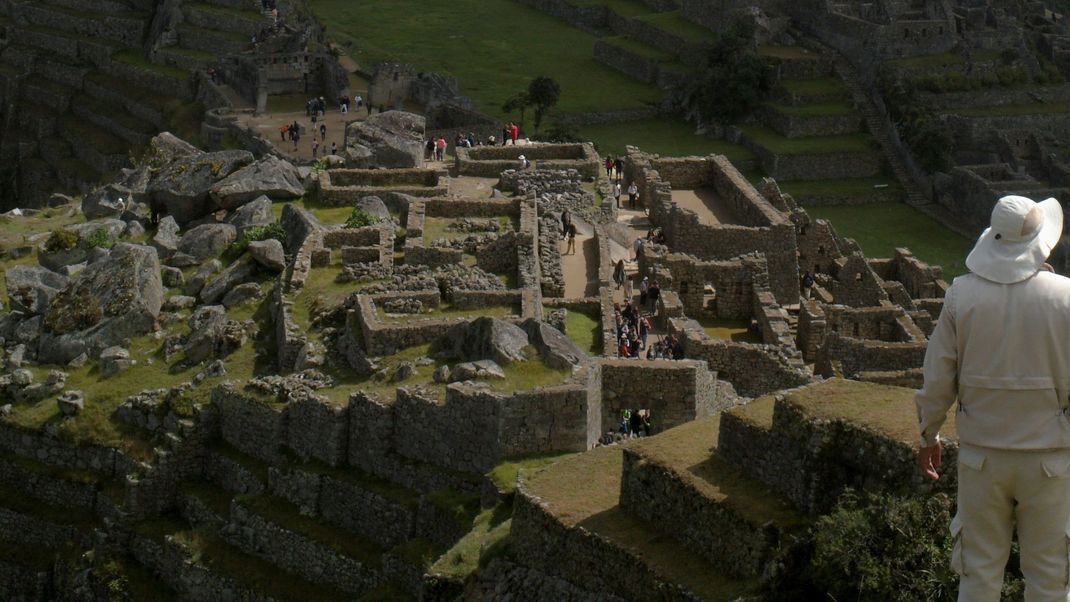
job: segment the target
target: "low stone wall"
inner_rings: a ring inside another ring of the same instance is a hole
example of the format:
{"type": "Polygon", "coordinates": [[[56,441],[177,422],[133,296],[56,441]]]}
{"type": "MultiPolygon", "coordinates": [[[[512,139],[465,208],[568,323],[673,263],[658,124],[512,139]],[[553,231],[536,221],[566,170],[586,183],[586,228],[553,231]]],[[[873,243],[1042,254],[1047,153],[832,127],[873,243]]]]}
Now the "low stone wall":
{"type": "Polygon", "coordinates": [[[815,368],[827,376],[837,372],[848,378],[856,378],[861,372],[878,371],[894,371],[916,369],[922,366],[927,345],[925,340],[906,342],[890,342],[852,338],[836,332],[830,332],[826,338],[824,347],[818,355],[815,368]]]}
{"type": "Polygon", "coordinates": [[[555,298],[563,297],[565,293],[565,284],[561,261],[560,240],[560,222],[553,214],[545,213],[542,217],[539,232],[539,252],[540,284],[542,296],[555,298]]]}
{"type": "Polygon", "coordinates": [[[287,430],[286,413],[270,406],[266,402],[251,395],[239,392],[227,383],[212,390],[212,402],[218,408],[220,421],[220,435],[224,441],[241,452],[268,463],[279,463],[282,459],[282,445],[286,442],[287,430]]]}
{"type": "Polygon", "coordinates": [[[137,462],[115,449],[89,445],[73,446],[65,444],[41,432],[28,430],[6,424],[0,424],[0,448],[8,450],[19,456],[51,466],[71,470],[91,471],[107,478],[120,478],[136,470],[137,462]]]}
{"type": "MultiPolygon", "coordinates": [[[[358,295],[356,307],[347,313],[346,332],[351,341],[360,344],[368,356],[385,356],[392,355],[400,350],[434,341],[455,325],[466,322],[467,318],[416,318],[388,322],[380,319],[375,304],[375,299],[385,299],[394,297],[413,298],[421,294],[409,292],[376,296],[358,295]]],[[[422,293],[429,298],[433,295],[437,306],[438,291],[422,293]]]]}
{"type": "Polygon", "coordinates": [[[326,206],[342,206],[351,205],[364,196],[373,196],[386,191],[405,194],[416,197],[442,197],[449,193],[449,176],[445,170],[420,169],[376,170],[352,169],[330,169],[320,173],[318,181],[319,201],[326,206]]]}
{"type": "Polygon", "coordinates": [[[712,339],[699,329],[681,327],[677,321],[672,321],[673,332],[682,337],[686,357],[708,362],[709,368],[717,373],[718,378],[730,382],[742,396],[755,397],[779,390],[799,386],[811,382],[813,377],[803,362],[801,356],[789,356],[779,347],[771,345],[758,345],[712,339]]]}
{"type": "Polygon", "coordinates": [[[440,218],[490,218],[504,216],[519,216],[522,199],[478,199],[456,198],[446,199],[437,198],[424,200],[426,216],[440,218]]]}
{"type": "Polygon", "coordinates": [[[602,41],[597,39],[594,46],[594,57],[596,61],[623,73],[633,78],[648,84],[654,84],[658,82],[659,70],[659,64],[658,60],[641,55],[626,48],[602,41]]]}
{"type": "Polygon", "coordinates": [[[600,159],[590,143],[576,144],[556,144],[537,143],[528,145],[490,146],[455,149],[457,174],[478,177],[499,177],[503,172],[518,167],[520,154],[534,162],[537,169],[552,170],[565,170],[574,169],[584,177],[593,180],[597,177],[601,168],[600,159]]]}
{"type": "Polygon", "coordinates": [[[883,158],[878,151],[828,153],[824,154],[802,155],[775,154],[743,136],[742,143],[759,156],[762,169],[776,179],[788,181],[877,177],[881,173],[883,158]]]}

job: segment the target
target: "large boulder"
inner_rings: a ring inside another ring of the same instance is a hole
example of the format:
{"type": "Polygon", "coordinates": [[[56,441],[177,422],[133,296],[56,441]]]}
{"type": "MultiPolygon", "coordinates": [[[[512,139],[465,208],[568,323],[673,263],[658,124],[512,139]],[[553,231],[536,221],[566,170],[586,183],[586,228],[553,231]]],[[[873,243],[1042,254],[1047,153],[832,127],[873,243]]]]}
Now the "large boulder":
{"type": "Polygon", "coordinates": [[[197,364],[207,359],[225,357],[245,343],[246,337],[241,323],[227,319],[224,308],[217,305],[200,307],[188,321],[191,333],[184,348],[187,362],[197,364]]]}
{"type": "Polygon", "coordinates": [[[21,265],[7,270],[5,274],[7,292],[11,309],[30,315],[42,314],[46,311],[51,301],[68,283],[67,278],[44,267],[21,265]]]}
{"type": "Polygon", "coordinates": [[[251,257],[260,265],[273,272],[280,272],[286,267],[284,250],[281,243],[273,238],[261,241],[255,241],[248,244],[248,251],[251,257]]]}
{"type": "Polygon", "coordinates": [[[122,214],[130,203],[132,191],[121,186],[111,184],[97,188],[86,194],[83,198],[81,206],[82,213],[90,220],[101,218],[116,217],[122,214]]]}
{"type": "Polygon", "coordinates": [[[260,196],[254,200],[242,205],[229,216],[226,221],[237,228],[239,237],[248,229],[257,226],[269,225],[275,222],[275,217],[272,210],[272,201],[266,196],[260,196]]]}
{"type": "Polygon", "coordinates": [[[528,336],[528,340],[538,351],[543,360],[549,367],[562,370],[575,368],[589,359],[588,354],[581,349],[567,336],[547,323],[532,319],[528,319],[520,325],[528,336]]]}
{"type": "Polygon", "coordinates": [[[246,255],[229,266],[213,280],[205,285],[199,292],[199,296],[203,304],[214,304],[218,302],[234,287],[245,282],[255,274],[257,267],[255,260],[246,255]]]}
{"type": "Polygon", "coordinates": [[[88,266],[53,299],[44,317],[44,332],[41,337],[37,359],[43,363],[65,364],[83,353],[93,356],[108,347],[124,344],[124,340],[153,331],[163,300],[164,292],[157,252],[150,247],[120,242],[113,247],[107,258],[88,266]]]}
{"type": "Polygon", "coordinates": [[[254,161],[254,157],[250,152],[241,150],[226,150],[183,157],[167,163],[154,173],[146,188],[146,192],[151,198],[150,202],[157,211],[174,217],[178,224],[183,225],[203,217],[210,211],[209,192],[213,185],[254,161]]]}
{"type": "Polygon", "coordinates": [[[389,111],[370,116],[364,121],[359,121],[349,124],[346,129],[344,153],[347,167],[355,168],[411,168],[423,166],[426,121],[424,117],[401,111],[389,111]]]}
{"type": "Polygon", "coordinates": [[[310,212],[291,204],[286,204],[283,208],[280,223],[287,235],[283,245],[290,254],[296,252],[308,237],[316,231],[324,229],[322,223],[310,212]]]}
{"type": "Polygon", "coordinates": [[[460,324],[451,328],[435,342],[435,350],[460,360],[471,361],[490,359],[501,365],[528,359],[523,349],[528,346],[527,334],[516,325],[492,317],[481,317],[471,322],[460,324]]]}
{"type": "Polygon", "coordinates": [[[159,169],[179,159],[196,156],[203,155],[203,151],[175,136],[169,132],[161,132],[150,141],[140,161],[141,165],[150,169],[159,169]]]}
{"type": "Polygon", "coordinates": [[[213,185],[210,190],[211,197],[216,204],[224,209],[231,210],[260,197],[265,195],[273,199],[289,199],[301,197],[306,191],[296,167],[287,161],[274,156],[267,156],[262,159],[239,170],[213,185]]]}
{"type": "Polygon", "coordinates": [[[109,240],[114,241],[118,240],[124,233],[127,227],[127,223],[121,220],[112,218],[100,219],[80,224],[73,224],[65,227],[69,230],[77,232],[81,240],[86,240],[99,231],[103,231],[109,240]]]}
{"type": "Polygon", "coordinates": [[[204,224],[191,229],[182,236],[178,246],[178,251],[189,255],[199,260],[204,260],[218,255],[237,239],[237,229],[231,224],[214,223],[216,224],[204,224]]]}
{"type": "Polygon", "coordinates": [[[159,220],[156,231],[149,243],[155,248],[162,259],[166,259],[177,252],[180,241],[181,240],[178,234],[180,227],[172,216],[166,216],[159,220]]]}
{"type": "Polygon", "coordinates": [[[355,207],[364,211],[373,216],[378,218],[382,221],[389,221],[392,217],[386,205],[380,197],[376,196],[366,196],[357,201],[355,207]]]}

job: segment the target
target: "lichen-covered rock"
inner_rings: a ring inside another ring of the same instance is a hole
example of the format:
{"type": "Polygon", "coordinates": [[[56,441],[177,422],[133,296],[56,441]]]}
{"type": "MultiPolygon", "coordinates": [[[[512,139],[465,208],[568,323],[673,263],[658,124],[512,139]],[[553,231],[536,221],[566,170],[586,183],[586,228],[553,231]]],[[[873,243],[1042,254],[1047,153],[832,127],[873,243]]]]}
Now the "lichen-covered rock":
{"type": "Polygon", "coordinates": [[[506,376],[502,368],[495,362],[491,360],[481,360],[474,362],[465,362],[456,365],[450,374],[449,382],[455,382],[480,379],[505,379],[506,376]]]}
{"type": "Polygon", "coordinates": [[[285,255],[283,247],[281,243],[273,238],[261,241],[256,241],[249,243],[248,248],[249,255],[260,265],[273,272],[281,272],[286,267],[285,255]]]}
{"type": "Polygon", "coordinates": [[[209,192],[213,185],[245,166],[253,162],[254,158],[250,152],[242,150],[226,150],[181,157],[165,164],[153,175],[146,188],[146,194],[151,198],[150,202],[163,213],[174,217],[179,225],[185,224],[205,216],[211,208],[209,192]]]}
{"type": "Polygon", "coordinates": [[[168,288],[181,288],[184,284],[184,274],[180,269],[169,266],[163,266],[161,269],[161,276],[164,286],[168,288]]]}
{"type": "Polygon", "coordinates": [[[182,237],[178,246],[178,251],[189,255],[199,260],[204,260],[218,255],[237,238],[237,231],[234,225],[217,223],[199,225],[186,232],[182,237]]]}
{"type": "Polygon", "coordinates": [[[227,293],[222,300],[223,307],[230,308],[260,298],[262,293],[260,286],[256,283],[251,282],[236,286],[227,293]]]}
{"type": "Polygon", "coordinates": [[[355,168],[406,168],[421,167],[423,163],[426,121],[424,117],[401,111],[389,111],[371,116],[365,120],[353,122],[347,126],[345,135],[346,145],[344,152],[347,166],[355,168]]]}
{"type": "Polygon", "coordinates": [[[163,286],[156,251],[150,247],[125,243],[115,245],[106,259],[88,266],[54,298],[44,318],[44,328],[38,352],[40,361],[65,364],[84,352],[94,355],[108,347],[121,344],[124,340],[152,331],[163,301],[163,286]]]}
{"type": "Polygon", "coordinates": [[[8,270],[5,274],[7,291],[11,309],[30,315],[42,314],[46,311],[50,302],[68,283],[68,279],[64,276],[40,266],[19,265],[8,270]]]}
{"type": "Polygon", "coordinates": [[[243,256],[228,267],[213,280],[205,285],[199,295],[203,304],[213,304],[218,302],[234,287],[245,282],[255,274],[257,264],[250,256],[243,256]]]}
{"type": "Polygon", "coordinates": [[[158,221],[157,229],[150,242],[150,243],[157,251],[161,259],[165,260],[177,251],[181,239],[178,234],[180,229],[178,224],[172,216],[166,216],[158,221]]]}
{"type": "Polygon", "coordinates": [[[324,228],[321,222],[310,212],[288,203],[283,208],[280,223],[286,233],[286,238],[284,242],[284,247],[288,252],[293,253],[302,245],[306,238],[315,232],[324,228]]]}
{"type": "Polygon", "coordinates": [[[249,228],[257,226],[268,225],[275,222],[275,217],[272,211],[272,200],[265,196],[261,196],[237,208],[227,219],[227,223],[237,227],[239,237],[249,228]]]}
{"type": "Polygon", "coordinates": [[[132,359],[128,350],[119,346],[113,346],[102,351],[99,360],[100,373],[103,378],[108,378],[136,364],[136,360],[132,359]]]}
{"type": "Polygon", "coordinates": [[[218,206],[230,211],[261,196],[265,196],[275,199],[287,199],[298,198],[304,194],[305,189],[297,169],[289,162],[274,156],[267,156],[239,170],[213,185],[210,190],[211,197],[218,206]]]}
{"type": "Polygon", "coordinates": [[[506,364],[527,359],[523,349],[528,346],[528,338],[524,330],[513,324],[495,318],[481,317],[469,323],[456,325],[449,330],[435,343],[435,349],[456,358],[471,361],[490,359],[500,364],[506,364]]]}
{"type": "Polygon", "coordinates": [[[378,218],[382,221],[389,221],[392,217],[387,207],[381,198],[377,196],[366,196],[358,200],[355,207],[366,212],[372,216],[378,218]]]}
{"type": "Polygon", "coordinates": [[[190,364],[195,364],[210,358],[220,358],[228,355],[245,343],[246,339],[244,328],[241,323],[227,319],[224,308],[220,306],[205,306],[198,309],[190,319],[189,324],[191,332],[184,348],[187,360],[190,364]]]}
{"type": "Polygon", "coordinates": [[[79,413],[84,409],[85,403],[85,397],[83,392],[79,390],[68,390],[61,395],[57,400],[58,407],[62,416],[73,416],[79,413]]]}
{"type": "Polygon", "coordinates": [[[559,330],[546,323],[530,318],[520,325],[528,336],[529,341],[539,352],[543,360],[549,367],[557,369],[571,369],[589,360],[589,355],[582,350],[568,337],[559,330]]]}
{"type": "Polygon", "coordinates": [[[201,266],[186,282],[185,291],[186,295],[193,296],[198,296],[204,286],[211,277],[223,269],[222,261],[216,259],[212,259],[201,266]]]}

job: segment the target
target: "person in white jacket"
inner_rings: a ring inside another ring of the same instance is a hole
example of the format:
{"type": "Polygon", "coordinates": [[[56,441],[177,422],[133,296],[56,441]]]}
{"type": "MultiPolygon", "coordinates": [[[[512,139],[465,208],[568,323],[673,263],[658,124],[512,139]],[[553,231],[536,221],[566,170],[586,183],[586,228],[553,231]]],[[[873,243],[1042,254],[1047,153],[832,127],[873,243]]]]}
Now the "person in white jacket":
{"type": "Polygon", "coordinates": [[[923,388],[916,395],[921,441],[919,464],[928,479],[938,480],[942,449],[938,435],[950,407],[958,401],[955,424],[959,439],[957,512],[950,527],[954,542],[951,567],[960,575],[959,602],[998,602],[1015,526],[1021,550],[1021,567],[1026,583],[1025,602],[1070,601],[1070,409],[1070,279],[1052,273],[1045,261],[1063,234],[1063,210],[1056,198],[1037,203],[1024,197],[1010,196],[1000,199],[992,212],[991,226],[984,231],[965,262],[971,273],[957,278],[945,296],[944,307],[925,353],[923,388]]]}

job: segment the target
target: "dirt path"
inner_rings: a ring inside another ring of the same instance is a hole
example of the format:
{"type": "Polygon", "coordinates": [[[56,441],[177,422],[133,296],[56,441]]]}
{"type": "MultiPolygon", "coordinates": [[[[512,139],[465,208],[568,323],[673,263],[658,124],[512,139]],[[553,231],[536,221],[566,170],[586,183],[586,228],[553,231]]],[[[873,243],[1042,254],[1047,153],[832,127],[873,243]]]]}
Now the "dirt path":
{"type": "Polygon", "coordinates": [[[597,242],[593,235],[593,227],[575,217],[573,222],[577,225],[576,248],[573,253],[566,254],[567,240],[560,241],[561,251],[562,269],[565,281],[565,297],[570,299],[597,296],[599,287],[598,278],[599,259],[597,242]]]}
{"type": "Polygon", "coordinates": [[[703,188],[694,190],[672,190],[672,200],[681,208],[691,210],[699,217],[700,223],[708,225],[731,224],[739,224],[739,218],[734,212],[713,189],[703,188]]]}
{"type": "Polygon", "coordinates": [[[327,111],[325,117],[318,118],[317,123],[313,125],[307,115],[303,112],[268,113],[257,116],[250,115],[243,118],[242,124],[254,129],[267,139],[273,142],[280,151],[289,157],[304,160],[312,160],[312,138],[320,142],[318,158],[330,153],[331,142],[336,144],[340,153],[344,143],[345,128],[348,123],[364,119],[367,115],[363,108],[358,115],[355,110],[343,115],[336,106],[330,106],[327,111]],[[293,123],[296,120],[304,129],[296,148],[291,141],[281,139],[279,131],[282,125],[293,123]],[[319,128],[324,122],[327,126],[325,139],[320,137],[319,128]]]}

